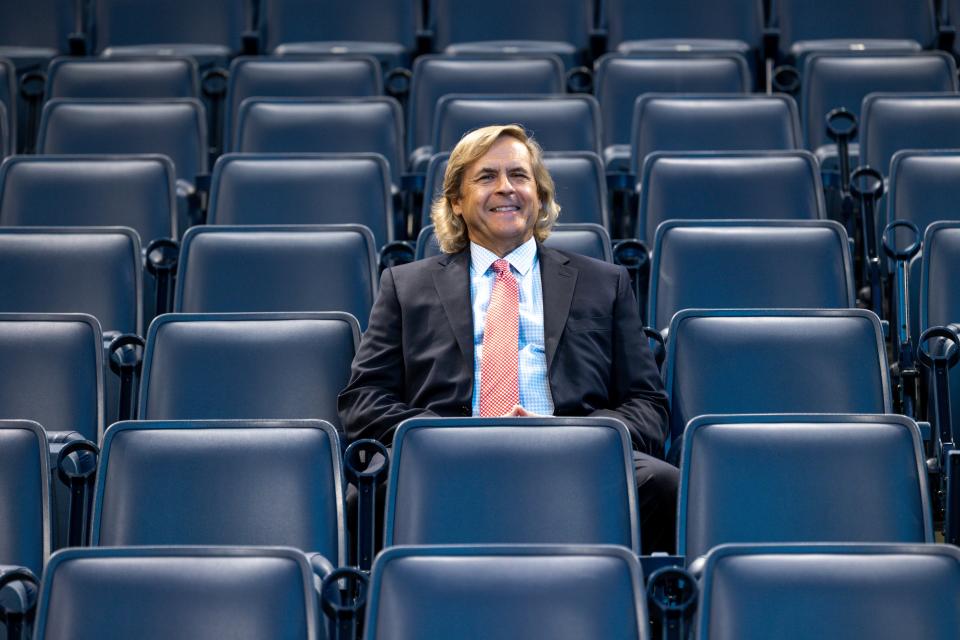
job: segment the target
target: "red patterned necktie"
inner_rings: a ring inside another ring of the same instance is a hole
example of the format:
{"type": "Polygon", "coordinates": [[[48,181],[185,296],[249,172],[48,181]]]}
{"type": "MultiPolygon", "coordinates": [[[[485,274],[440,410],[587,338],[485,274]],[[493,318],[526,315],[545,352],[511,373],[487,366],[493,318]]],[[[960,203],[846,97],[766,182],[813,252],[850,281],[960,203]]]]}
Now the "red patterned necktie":
{"type": "Polygon", "coordinates": [[[502,416],[509,412],[519,401],[518,358],[518,333],[519,329],[518,284],[510,270],[510,265],[505,259],[499,259],[493,263],[492,267],[496,275],[486,316],[482,349],[480,392],[480,413],[481,417],[502,416]]]}

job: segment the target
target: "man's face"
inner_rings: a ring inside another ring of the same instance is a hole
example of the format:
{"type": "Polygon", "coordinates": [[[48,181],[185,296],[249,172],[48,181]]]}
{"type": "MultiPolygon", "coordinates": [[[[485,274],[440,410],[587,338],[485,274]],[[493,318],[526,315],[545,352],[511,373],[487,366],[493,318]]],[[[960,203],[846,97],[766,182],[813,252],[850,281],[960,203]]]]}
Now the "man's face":
{"type": "Polygon", "coordinates": [[[469,239],[502,257],[532,237],[540,205],[529,152],[525,145],[514,137],[503,136],[481,157],[466,168],[461,185],[460,197],[450,202],[454,212],[462,217],[466,225],[469,239]]]}

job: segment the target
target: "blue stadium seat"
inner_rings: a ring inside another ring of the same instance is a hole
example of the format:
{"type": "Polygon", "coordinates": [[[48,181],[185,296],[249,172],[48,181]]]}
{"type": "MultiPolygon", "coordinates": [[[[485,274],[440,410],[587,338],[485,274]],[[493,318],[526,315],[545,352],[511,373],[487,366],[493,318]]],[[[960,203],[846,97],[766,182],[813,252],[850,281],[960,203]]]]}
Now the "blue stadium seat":
{"type": "Polygon", "coordinates": [[[881,638],[923,638],[927,640],[946,640],[954,638],[960,625],[960,608],[956,599],[960,589],[960,552],[950,545],[728,545],[714,550],[707,558],[702,582],[698,619],[699,640],[759,640],[763,639],[798,640],[809,638],[843,638],[847,640],[875,640],[881,638]]]}
{"type": "Polygon", "coordinates": [[[527,418],[463,419],[428,418],[407,420],[398,429],[395,437],[388,487],[384,545],[468,544],[617,544],[639,552],[638,518],[630,436],[619,421],[600,418],[527,418]]]}
{"type": "Polygon", "coordinates": [[[187,545],[260,545],[293,547],[308,553],[316,553],[341,566],[345,560],[343,490],[339,438],[331,424],[317,420],[262,421],[215,420],[199,421],[120,422],[112,426],[104,436],[98,472],[91,541],[94,546],[187,545]]]}
{"type": "Polygon", "coordinates": [[[633,118],[633,105],[636,98],[646,93],[745,93],[751,89],[750,71],[744,58],[736,53],[727,54],[716,52],[708,55],[656,54],[640,55],[606,54],[595,63],[594,92],[600,105],[603,127],[603,145],[606,164],[611,170],[626,171],[628,167],[631,130],[633,118]]]}
{"type": "Polygon", "coordinates": [[[196,63],[188,58],[139,59],[133,60],[125,59],[63,58],[54,59],[48,67],[45,99],[61,98],[199,98],[199,85],[196,63]]]}
{"type": "Polygon", "coordinates": [[[38,0],[34,2],[26,3],[15,0],[3,0],[0,4],[0,13],[4,18],[0,23],[0,57],[8,58],[14,61],[20,73],[29,69],[39,70],[56,55],[70,53],[71,49],[71,35],[75,33],[79,36],[86,26],[76,15],[77,3],[72,0],[38,0]]]}
{"type": "Polygon", "coordinates": [[[399,103],[389,96],[351,99],[270,99],[248,98],[241,105],[233,140],[232,151],[246,153],[354,153],[361,152],[378,153],[387,159],[390,165],[393,184],[399,187],[404,165],[404,149],[402,115],[399,103]]]}
{"type": "MultiPolygon", "coordinates": [[[[609,235],[604,227],[591,223],[564,223],[555,225],[550,235],[544,244],[549,247],[569,252],[577,253],[608,262],[613,262],[612,245],[609,235]]],[[[415,259],[420,259],[440,254],[440,249],[435,237],[433,225],[427,225],[421,231],[418,237],[415,254],[415,259]]]]}
{"type": "Polygon", "coordinates": [[[893,154],[902,149],[943,149],[960,147],[960,94],[893,94],[875,93],[867,96],[863,101],[861,111],[860,144],[860,161],[887,176],[893,154]]]}
{"type": "Polygon", "coordinates": [[[176,637],[187,640],[216,637],[246,640],[266,637],[287,640],[316,640],[325,636],[321,626],[310,564],[302,552],[286,548],[198,547],[74,548],[52,555],[41,586],[34,636],[37,640],[127,638],[147,640],[176,637]]]}
{"type": "Polygon", "coordinates": [[[862,415],[767,415],[704,416],[690,421],[684,434],[679,503],[678,551],[689,563],[718,545],[732,543],[774,543],[855,542],[918,543],[933,542],[933,528],[928,494],[924,450],[917,425],[906,416],[862,415]]]}
{"type": "Polygon", "coordinates": [[[642,242],[651,242],[659,225],[666,220],[685,219],[757,219],[814,220],[825,218],[825,206],[818,162],[813,155],[805,151],[770,152],[682,153],[651,153],[646,159],[640,179],[640,201],[636,235],[642,242]]]}
{"type": "Polygon", "coordinates": [[[9,126],[8,113],[5,105],[0,102],[0,159],[12,154],[15,146],[15,140],[14,135],[9,126]]]}
{"type": "Polygon", "coordinates": [[[675,313],[684,309],[739,308],[850,308],[855,306],[854,285],[848,237],[843,226],[833,221],[697,221],[676,220],[663,222],[658,228],[653,246],[647,321],[658,330],[667,329],[675,313]]]}
{"type": "Polygon", "coordinates": [[[205,313],[295,311],[345,311],[357,318],[365,329],[377,287],[377,268],[374,239],[369,230],[361,225],[323,225],[319,226],[253,226],[239,227],[197,226],[188,230],[182,242],[174,309],[177,313],[205,313]]]}
{"type": "Polygon", "coordinates": [[[0,58],[0,157],[10,155],[14,152],[17,135],[17,100],[18,94],[17,89],[18,83],[15,69],[11,61],[0,58]]]}
{"type": "Polygon", "coordinates": [[[740,151],[787,150],[803,148],[796,104],[790,96],[780,94],[740,96],[728,94],[689,94],[685,95],[647,94],[635,100],[631,144],[630,174],[638,175],[648,154],[657,151],[740,151]]]}
{"type": "Polygon", "coordinates": [[[4,517],[0,519],[0,565],[13,565],[26,567],[39,577],[49,555],[51,547],[48,443],[43,427],[35,422],[27,420],[5,420],[0,420],[0,504],[4,505],[4,517]]]}
{"type": "Polygon", "coordinates": [[[340,428],[336,397],[349,379],[350,367],[360,336],[357,320],[346,313],[332,312],[295,313],[168,314],[155,318],[148,331],[140,389],[139,418],[145,420],[214,419],[325,419],[340,428]]]}
{"type": "Polygon", "coordinates": [[[612,546],[508,546],[432,547],[399,547],[386,550],[378,556],[373,569],[364,639],[369,640],[421,640],[437,638],[483,638],[490,640],[525,638],[532,640],[581,640],[585,638],[603,638],[609,640],[643,640],[649,637],[643,580],[637,558],[626,549],[612,546]]]}

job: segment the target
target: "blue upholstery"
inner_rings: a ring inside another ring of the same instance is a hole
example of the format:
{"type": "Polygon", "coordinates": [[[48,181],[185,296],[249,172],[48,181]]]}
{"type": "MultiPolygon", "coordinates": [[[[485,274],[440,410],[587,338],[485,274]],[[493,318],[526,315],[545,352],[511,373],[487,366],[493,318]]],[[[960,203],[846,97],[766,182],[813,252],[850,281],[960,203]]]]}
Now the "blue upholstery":
{"type": "Polygon", "coordinates": [[[552,151],[585,151],[600,152],[600,114],[596,99],[588,95],[526,96],[518,95],[495,95],[477,96],[451,94],[439,99],[434,123],[433,146],[435,151],[451,151],[464,134],[471,130],[493,124],[518,123],[533,135],[542,148],[552,151]]]}
{"type": "Polygon", "coordinates": [[[373,57],[352,56],[347,58],[298,59],[243,57],[235,59],[230,65],[224,140],[231,140],[235,123],[243,100],[249,97],[303,97],[307,98],[376,96],[382,93],[381,67],[373,57]]]}
{"type": "Polygon", "coordinates": [[[325,419],[340,428],[336,405],[337,395],[349,379],[350,365],[359,342],[359,327],[355,318],[345,313],[331,312],[300,313],[166,314],[155,319],[148,330],[140,391],[139,418],[149,420],[206,419],[279,419],[310,418],[325,419]]]}
{"type": "MultiPolygon", "coordinates": [[[[562,223],[554,226],[550,235],[544,244],[552,248],[564,251],[582,254],[592,258],[609,262],[613,262],[611,240],[605,228],[593,223],[562,223]]],[[[439,255],[440,249],[434,231],[433,225],[427,225],[420,231],[417,241],[415,258],[419,259],[439,255]]]]}
{"type": "MultiPolygon", "coordinates": [[[[957,204],[960,200],[960,152],[955,150],[933,151],[902,150],[895,153],[890,163],[889,192],[887,202],[886,223],[896,220],[906,220],[916,224],[922,236],[928,226],[934,222],[944,220],[960,220],[957,204]]],[[[900,238],[899,246],[904,247],[909,241],[905,235],[900,238]]]]}
{"type": "Polygon", "coordinates": [[[893,154],[902,149],[942,149],[960,147],[960,94],[889,94],[875,93],[867,96],[862,103],[860,135],[861,164],[867,164],[887,176],[893,154]]]}
{"type": "Polygon", "coordinates": [[[78,314],[0,313],[0,404],[6,417],[37,421],[48,431],[75,431],[92,441],[97,441],[103,429],[104,419],[103,398],[104,376],[102,337],[100,326],[93,316],[78,314]]]}
{"type": "Polygon", "coordinates": [[[91,540],[94,546],[185,545],[253,545],[290,546],[309,553],[318,553],[342,565],[344,560],[343,489],[339,438],[331,424],[317,420],[260,421],[215,421],[118,422],[105,433],[99,465],[91,540]]]}
{"type": "Polygon", "coordinates": [[[640,179],[640,202],[636,236],[647,243],[653,240],[657,227],[666,220],[683,219],[755,219],[814,220],[825,218],[825,205],[818,163],[812,154],[805,151],[706,153],[652,153],[646,159],[640,179]]]}
{"type": "Polygon", "coordinates": [[[362,224],[372,231],[378,248],[395,238],[390,168],[385,158],[377,154],[244,154],[221,155],[214,167],[207,223],[216,225],[267,224],[362,224]]]}
{"type": "Polygon", "coordinates": [[[678,439],[688,421],[696,417],[709,414],[779,413],[888,413],[892,410],[887,362],[879,320],[872,312],[856,309],[843,310],[684,310],[674,316],[670,327],[665,374],[665,384],[671,407],[670,418],[672,439],[678,439]]]}
{"type": "Polygon", "coordinates": [[[27,3],[16,0],[1,0],[0,5],[0,14],[4,18],[0,23],[0,57],[6,57],[15,61],[19,68],[23,63],[34,64],[46,61],[60,53],[67,53],[69,49],[68,39],[70,34],[76,30],[77,24],[75,12],[77,4],[72,0],[39,0],[27,3]]]}
{"type": "Polygon", "coordinates": [[[177,637],[186,640],[209,638],[311,640],[323,638],[310,566],[302,552],[281,548],[202,547],[142,547],[136,548],[67,549],[52,556],[42,582],[34,637],[38,640],[128,638],[155,640],[177,637]]]}
{"type": "Polygon", "coordinates": [[[273,311],[345,311],[357,318],[364,330],[374,300],[377,274],[374,239],[368,228],[358,225],[322,225],[318,226],[258,226],[236,227],[198,226],[188,230],[182,242],[174,307],[176,313],[262,312],[273,311]]]}
{"type": "Polygon", "coordinates": [[[0,226],[127,226],[137,231],[144,246],[155,238],[175,237],[176,225],[175,175],[173,165],[167,157],[155,155],[129,156],[21,156],[11,157],[0,166],[0,226]]]}
{"type": "Polygon", "coordinates": [[[847,308],[855,306],[854,281],[847,233],[842,225],[833,221],[674,221],[663,222],[658,228],[654,243],[650,282],[648,320],[658,330],[666,329],[675,313],[684,309],[741,308],[847,308]]]}
{"type": "MultiPolygon", "coordinates": [[[[543,160],[555,184],[555,200],[561,207],[561,223],[594,223],[609,229],[606,180],[603,163],[596,153],[588,151],[572,151],[568,152],[544,152],[543,160]]],[[[430,224],[430,211],[433,199],[440,195],[443,185],[443,179],[449,157],[449,151],[433,155],[427,169],[424,190],[424,202],[421,221],[423,226],[430,224]]]]}
{"type": "Polygon", "coordinates": [[[523,418],[463,419],[424,418],[404,421],[395,435],[387,499],[384,545],[481,544],[617,544],[639,551],[639,532],[631,444],[625,427],[618,421],[600,418],[523,418]]]}
{"type": "Polygon", "coordinates": [[[903,416],[865,415],[773,415],[707,416],[692,420],[684,433],[679,505],[678,551],[692,561],[721,543],[856,542],[921,543],[933,541],[933,528],[927,490],[925,458],[919,430],[913,421],[903,416]]]}
{"type": "Polygon", "coordinates": [[[393,184],[399,186],[404,164],[403,124],[400,105],[395,99],[386,97],[348,99],[271,99],[249,98],[242,103],[233,140],[232,150],[247,153],[360,152],[375,152],[385,157],[390,164],[393,184]]]}
{"type": "Polygon", "coordinates": [[[35,422],[27,420],[5,420],[0,420],[0,516],[0,564],[23,566],[40,576],[50,551],[51,543],[48,445],[43,427],[35,422]]]}
{"type": "Polygon", "coordinates": [[[198,79],[196,63],[187,58],[169,58],[159,59],[96,59],[58,58],[52,61],[48,69],[45,98],[194,98],[199,96],[198,79]]]}
{"type": "MultiPolygon", "coordinates": [[[[646,93],[745,93],[751,89],[750,71],[744,58],[740,54],[716,52],[707,56],[674,54],[668,55],[643,55],[607,54],[600,58],[595,64],[594,91],[600,105],[603,124],[603,144],[606,162],[613,168],[627,170],[634,102],[637,97],[646,93]]],[[[673,4],[655,3],[660,6],[673,8],[673,4]]]]}
{"type": "Polygon", "coordinates": [[[498,546],[494,547],[403,547],[388,549],[378,556],[373,569],[364,639],[370,640],[431,640],[443,638],[483,638],[489,640],[521,638],[532,640],[581,640],[589,637],[610,640],[641,640],[649,637],[642,578],[637,558],[624,548],[608,546],[498,546]]]}
{"type": "Polygon", "coordinates": [[[745,151],[798,149],[803,147],[796,104],[790,96],[780,94],[740,96],[728,94],[689,94],[685,95],[647,94],[637,98],[634,107],[631,147],[630,173],[637,176],[647,155],[655,151],[745,151]]]}
{"type": "Polygon", "coordinates": [[[8,60],[0,58],[0,157],[10,155],[13,151],[15,146],[17,127],[17,78],[15,69],[12,63],[8,60]]]}
{"type": "Polygon", "coordinates": [[[15,141],[14,132],[11,130],[7,107],[2,103],[0,103],[0,159],[12,154],[15,148],[15,141]]]}
{"type": "Polygon", "coordinates": [[[763,639],[796,640],[811,638],[843,638],[847,640],[872,640],[902,638],[923,638],[927,640],[955,639],[960,623],[960,554],[955,547],[944,545],[850,545],[768,545],[764,546],[730,545],[715,550],[708,556],[702,582],[698,620],[699,640],[759,640],[763,639]]]}

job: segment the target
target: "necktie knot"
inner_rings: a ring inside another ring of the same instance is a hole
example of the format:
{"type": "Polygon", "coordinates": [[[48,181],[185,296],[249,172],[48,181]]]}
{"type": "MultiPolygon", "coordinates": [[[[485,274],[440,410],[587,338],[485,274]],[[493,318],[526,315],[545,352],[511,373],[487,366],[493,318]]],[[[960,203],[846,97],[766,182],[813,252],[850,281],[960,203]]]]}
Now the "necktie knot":
{"type": "Polygon", "coordinates": [[[494,270],[498,277],[510,274],[510,263],[506,260],[501,258],[497,260],[493,263],[491,268],[494,270]]]}

